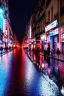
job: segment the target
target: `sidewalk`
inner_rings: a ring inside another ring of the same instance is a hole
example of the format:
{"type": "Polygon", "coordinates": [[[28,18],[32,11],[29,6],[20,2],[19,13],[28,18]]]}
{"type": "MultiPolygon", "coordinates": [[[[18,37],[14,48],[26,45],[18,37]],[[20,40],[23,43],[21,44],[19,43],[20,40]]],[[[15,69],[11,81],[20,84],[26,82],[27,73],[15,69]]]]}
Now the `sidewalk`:
{"type": "Polygon", "coordinates": [[[55,54],[55,58],[57,58],[61,60],[64,60],[64,54],[61,53],[58,58],[57,54],[55,54]]]}
{"type": "Polygon", "coordinates": [[[32,63],[33,61],[36,67],[37,65],[37,68],[41,71],[47,76],[49,76],[59,87],[61,91],[61,87],[63,86],[64,82],[64,58],[63,54],[60,54],[59,59],[55,53],[55,55],[53,59],[50,55],[49,58],[50,56],[49,61],[45,60],[44,59],[44,54],[43,53],[39,53],[39,57],[38,59],[36,54],[32,52],[30,56],[30,53],[29,52],[26,53],[29,53],[28,55],[32,61],[32,63]]]}
{"type": "MultiPolygon", "coordinates": [[[[61,53],[58,58],[57,54],[54,55],[54,59],[64,62],[64,54],[61,53]]],[[[44,55],[41,51],[40,55],[44,56],[44,55]]],[[[52,58],[51,54],[49,57],[52,58]]]]}
{"type": "MultiPolygon", "coordinates": [[[[61,79],[63,79],[63,83],[64,81],[64,54],[60,54],[58,58],[57,54],[55,54],[55,55],[52,59],[52,56],[48,56],[50,57],[50,67],[48,67],[49,71],[52,70],[50,68],[54,66],[54,70],[56,74],[58,74],[61,79]]],[[[40,55],[44,56],[44,54],[42,52],[40,55]]]]}
{"type": "Polygon", "coordinates": [[[2,56],[2,55],[7,53],[13,50],[14,49],[7,49],[9,50],[2,49],[4,50],[0,50],[0,56],[2,56]]]}

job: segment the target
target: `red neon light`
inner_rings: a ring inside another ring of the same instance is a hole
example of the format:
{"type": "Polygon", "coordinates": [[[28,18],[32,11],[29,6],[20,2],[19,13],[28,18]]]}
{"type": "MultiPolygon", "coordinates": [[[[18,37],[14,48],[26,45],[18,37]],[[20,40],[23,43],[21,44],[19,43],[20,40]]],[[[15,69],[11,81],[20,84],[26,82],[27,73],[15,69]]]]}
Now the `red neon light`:
{"type": "Polygon", "coordinates": [[[61,38],[62,31],[62,27],[60,27],[58,28],[59,36],[59,42],[62,42],[62,36],[61,38]]]}
{"type": "Polygon", "coordinates": [[[8,35],[4,35],[4,38],[8,38],[8,35]]]}

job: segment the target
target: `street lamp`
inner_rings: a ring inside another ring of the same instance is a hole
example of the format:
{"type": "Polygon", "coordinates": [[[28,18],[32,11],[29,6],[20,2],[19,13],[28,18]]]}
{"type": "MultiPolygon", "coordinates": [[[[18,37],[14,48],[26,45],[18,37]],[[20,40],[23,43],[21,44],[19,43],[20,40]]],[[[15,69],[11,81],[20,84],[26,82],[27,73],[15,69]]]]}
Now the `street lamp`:
{"type": "Polygon", "coordinates": [[[0,28],[3,29],[3,12],[4,12],[3,8],[0,7],[0,28]]]}
{"type": "Polygon", "coordinates": [[[4,9],[0,8],[0,14],[3,14],[3,10],[4,9]]]}
{"type": "Polygon", "coordinates": [[[2,30],[0,36],[0,41],[1,43],[0,44],[2,44],[2,40],[3,34],[3,15],[4,11],[2,7],[0,7],[0,29],[2,30]]]}

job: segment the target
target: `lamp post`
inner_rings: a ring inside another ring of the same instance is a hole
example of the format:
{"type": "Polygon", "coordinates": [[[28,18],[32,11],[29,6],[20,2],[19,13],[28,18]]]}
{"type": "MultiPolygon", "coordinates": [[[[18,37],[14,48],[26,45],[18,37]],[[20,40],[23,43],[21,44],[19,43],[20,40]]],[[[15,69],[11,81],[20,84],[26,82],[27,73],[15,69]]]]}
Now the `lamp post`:
{"type": "Polygon", "coordinates": [[[3,10],[4,9],[0,8],[0,27],[3,31],[3,10]]]}
{"type": "Polygon", "coordinates": [[[3,10],[4,9],[0,8],[0,14],[3,14],[3,10]]]}
{"type": "Polygon", "coordinates": [[[1,45],[2,47],[2,42],[3,32],[3,11],[4,13],[3,8],[0,7],[0,28],[2,31],[0,31],[0,39],[1,45]]]}

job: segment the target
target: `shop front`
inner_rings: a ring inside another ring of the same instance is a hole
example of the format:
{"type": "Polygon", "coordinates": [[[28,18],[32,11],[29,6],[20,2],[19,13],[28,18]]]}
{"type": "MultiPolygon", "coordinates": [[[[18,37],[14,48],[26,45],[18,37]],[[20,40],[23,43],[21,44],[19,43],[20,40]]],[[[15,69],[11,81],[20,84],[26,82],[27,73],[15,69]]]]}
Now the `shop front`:
{"type": "Polygon", "coordinates": [[[57,28],[51,32],[50,33],[50,46],[51,50],[53,47],[55,51],[56,51],[58,47],[59,39],[58,28],[57,28]]]}
{"type": "Polygon", "coordinates": [[[45,27],[46,40],[48,46],[49,43],[50,45],[50,49],[54,48],[56,51],[59,41],[58,28],[57,29],[58,24],[58,20],[54,20],[54,21],[45,27]]]}
{"type": "Polygon", "coordinates": [[[34,51],[35,51],[36,45],[36,39],[34,37],[32,40],[31,46],[31,50],[34,51]]]}
{"type": "Polygon", "coordinates": [[[62,27],[61,37],[61,41],[62,49],[62,53],[64,53],[64,24],[62,27]]]}
{"type": "Polygon", "coordinates": [[[40,50],[40,36],[39,34],[36,38],[36,49],[39,48],[40,50]]]}
{"type": "Polygon", "coordinates": [[[64,53],[64,42],[62,42],[62,53],[64,53]]]}
{"type": "Polygon", "coordinates": [[[40,43],[41,48],[42,52],[44,51],[44,47],[47,43],[46,42],[46,36],[47,35],[43,34],[39,37],[41,38],[40,43]]]}

